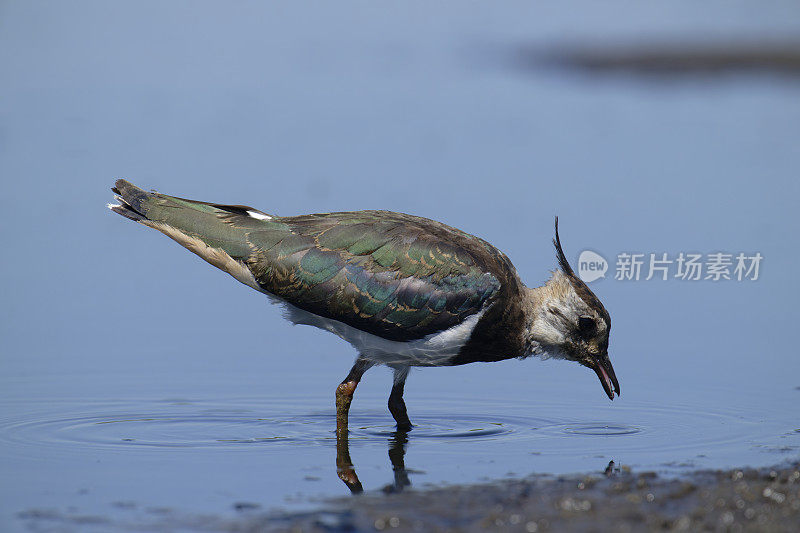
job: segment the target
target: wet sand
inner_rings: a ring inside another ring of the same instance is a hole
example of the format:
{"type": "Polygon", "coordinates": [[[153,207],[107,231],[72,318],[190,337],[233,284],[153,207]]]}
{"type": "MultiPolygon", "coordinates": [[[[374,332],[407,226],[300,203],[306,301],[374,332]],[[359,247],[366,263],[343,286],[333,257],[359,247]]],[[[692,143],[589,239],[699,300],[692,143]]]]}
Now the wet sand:
{"type": "Polygon", "coordinates": [[[799,460],[775,468],[716,471],[699,471],[678,479],[663,478],[652,472],[632,472],[626,467],[617,468],[612,462],[605,472],[571,476],[534,475],[523,479],[415,490],[402,483],[388,486],[383,490],[329,500],[311,512],[265,511],[259,504],[243,502],[232,504],[233,516],[185,514],[170,508],[139,508],[135,503],[118,504],[110,515],[86,515],[77,510],[30,509],[16,515],[27,531],[220,531],[241,533],[270,532],[342,532],[407,531],[462,532],[495,531],[530,532],[553,531],[603,532],[652,531],[740,531],[800,532],[800,464],[799,460]]]}
{"type": "Polygon", "coordinates": [[[319,532],[326,531],[517,531],[526,532],[549,531],[630,531],[655,530],[676,531],[800,531],[800,460],[774,468],[697,472],[679,479],[665,479],[652,472],[631,472],[626,467],[618,468],[612,463],[606,471],[589,475],[565,477],[533,476],[520,480],[422,490],[409,490],[399,493],[387,487],[386,493],[363,494],[333,501],[321,510],[302,514],[254,516],[228,525],[228,530],[240,532],[271,531],[319,532]]]}

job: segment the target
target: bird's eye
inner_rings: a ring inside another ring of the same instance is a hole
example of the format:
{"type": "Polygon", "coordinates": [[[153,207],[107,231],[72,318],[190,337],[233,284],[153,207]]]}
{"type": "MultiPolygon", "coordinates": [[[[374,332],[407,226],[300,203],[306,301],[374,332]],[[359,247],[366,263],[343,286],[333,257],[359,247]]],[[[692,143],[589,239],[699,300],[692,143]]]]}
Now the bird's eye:
{"type": "Polygon", "coordinates": [[[595,332],[596,328],[596,324],[594,320],[590,317],[586,316],[581,316],[578,323],[579,331],[583,334],[591,334],[595,332]]]}

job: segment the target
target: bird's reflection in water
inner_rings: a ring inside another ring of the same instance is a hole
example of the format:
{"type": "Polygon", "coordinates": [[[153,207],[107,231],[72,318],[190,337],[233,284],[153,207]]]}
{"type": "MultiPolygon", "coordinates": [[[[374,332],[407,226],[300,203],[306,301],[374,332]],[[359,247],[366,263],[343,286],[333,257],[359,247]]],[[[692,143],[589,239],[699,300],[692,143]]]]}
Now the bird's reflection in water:
{"type": "MultiPolygon", "coordinates": [[[[404,458],[406,445],[408,441],[408,432],[399,430],[391,434],[388,442],[389,446],[388,455],[393,470],[394,482],[383,488],[384,492],[400,492],[411,484],[405,466],[404,458]]],[[[354,495],[363,492],[363,488],[359,480],[350,456],[348,434],[341,435],[337,434],[337,450],[336,463],[338,476],[354,495]]]]}
{"type": "Polygon", "coordinates": [[[411,484],[405,466],[404,460],[406,443],[408,442],[408,431],[396,431],[389,440],[389,446],[388,455],[393,469],[394,479],[393,484],[387,485],[384,489],[385,492],[399,492],[411,484]]]}
{"type": "MultiPolygon", "coordinates": [[[[406,446],[408,439],[408,431],[399,430],[392,433],[388,441],[389,448],[388,453],[389,459],[392,466],[394,479],[392,483],[385,486],[382,490],[386,493],[397,493],[402,491],[411,484],[404,461],[406,446]]],[[[337,450],[336,463],[338,476],[345,484],[353,494],[358,494],[364,491],[359,480],[350,456],[348,433],[342,435],[337,434],[337,450]]],[[[602,472],[607,477],[617,477],[620,473],[620,469],[612,459],[602,472]]]]}

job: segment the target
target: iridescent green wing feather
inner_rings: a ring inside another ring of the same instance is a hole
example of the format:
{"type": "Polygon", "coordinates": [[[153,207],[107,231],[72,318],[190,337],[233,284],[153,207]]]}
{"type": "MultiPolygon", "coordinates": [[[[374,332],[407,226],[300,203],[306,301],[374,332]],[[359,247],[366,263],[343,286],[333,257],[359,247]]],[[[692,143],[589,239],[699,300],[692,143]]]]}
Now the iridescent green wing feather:
{"type": "Polygon", "coordinates": [[[115,212],[163,232],[212,264],[230,273],[239,280],[265,290],[304,310],[392,340],[413,340],[444,330],[479,312],[498,297],[502,282],[512,284],[516,277],[513,267],[504,255],[483,240],[432,220],[387,211],[368,211],[283,217],[271,216],[250,207],[199,202],[143,190],[123,180],[117,180],[114,190],[122,204],[111,207],[115,212]]]}
{"type": "Polygon", "coordinates": [[[482,309],[500,290],[499,276],[492,274],[492,262],[504,259],[501,253],[482,240],[439,223],[413,216],[381,211],[364,211],[281,218],[263,228],[248,232],[247,239],[252,251],[246,262],[263,288],[302,309],[324,317],[336,319],[356,328],[393,340],[413,340],[452,327],[482,309]]]}

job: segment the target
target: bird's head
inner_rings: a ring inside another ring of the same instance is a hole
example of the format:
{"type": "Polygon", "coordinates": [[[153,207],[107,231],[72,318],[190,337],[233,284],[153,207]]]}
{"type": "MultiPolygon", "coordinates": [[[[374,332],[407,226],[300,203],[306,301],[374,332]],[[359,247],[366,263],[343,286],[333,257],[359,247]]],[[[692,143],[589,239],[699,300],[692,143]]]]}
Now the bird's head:
{"type": "Polygon", "coordinates": [[[528,341],[532,353],[544,357],[561,358],[574,361],[595,371],[607,395],[613,400],[615,392],[620,395],[620,387],[608,355],[608,347],[611,324],[610,316],[598,298],[574,272],[568,262],[562,249],[558,232],[558,220],[556,217],[554,241],[559,267],[544,286],[529,290],[531,304],[528,310],[528,341]]]}

